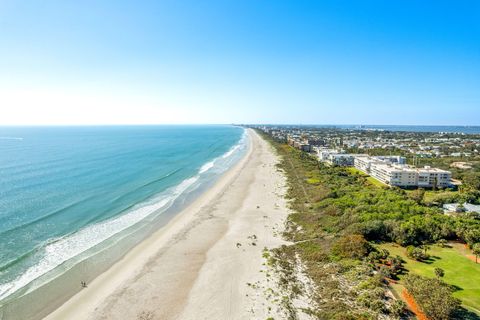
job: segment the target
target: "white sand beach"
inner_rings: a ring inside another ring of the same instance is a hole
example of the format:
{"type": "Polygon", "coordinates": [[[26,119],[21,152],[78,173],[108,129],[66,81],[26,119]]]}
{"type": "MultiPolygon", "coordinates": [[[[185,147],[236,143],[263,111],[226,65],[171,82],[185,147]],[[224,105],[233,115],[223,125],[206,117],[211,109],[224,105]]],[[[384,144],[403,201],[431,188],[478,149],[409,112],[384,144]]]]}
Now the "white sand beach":
{"type": "Polygon", "coordinates": [[[266,277],[261,271],[263,262],[262,249],[277,247],[283,243],[280,234],[287,214],[286,203],[283,197],[285,186],[284,176],[274,167],[278,160],[271,147],[254,132],[249,129],[250,148],[244,158],[220,178],[217,183],[165,226],[132,250],[122,259],[59,308],[44,319],[50,320],[71,319],[178,319],[264,319],[268,317],[267,304],[262,295],[246,284],[262,281],[266,277]]]}

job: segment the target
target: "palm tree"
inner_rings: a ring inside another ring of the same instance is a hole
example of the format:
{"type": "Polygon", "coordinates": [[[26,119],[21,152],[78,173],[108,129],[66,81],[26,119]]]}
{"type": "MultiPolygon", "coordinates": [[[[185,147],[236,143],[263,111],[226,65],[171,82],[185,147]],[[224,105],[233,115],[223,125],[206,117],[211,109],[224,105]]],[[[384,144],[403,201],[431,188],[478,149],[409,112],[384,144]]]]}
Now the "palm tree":
{"type": "Polygon", "coordinates": [[[427,242],[423,242],[425,243],[421,245],[421,247],[424,251],[424,254],[427,255],[427,251],[431,248],[428,244],[427,242]]]}
{"type": "Polygon", "coordinates": [[[443,248],[445,248],[447,245],[447,240],[443,239],[439,239],[441,240],[438,240],[438,244],[443,248]]]}
{"type": "Polygon", "coordinates": [[[444,276],[445,273],[443,269],[439,268],[435,268],[434,271],[437,278],[439,279],[444,276]]]}

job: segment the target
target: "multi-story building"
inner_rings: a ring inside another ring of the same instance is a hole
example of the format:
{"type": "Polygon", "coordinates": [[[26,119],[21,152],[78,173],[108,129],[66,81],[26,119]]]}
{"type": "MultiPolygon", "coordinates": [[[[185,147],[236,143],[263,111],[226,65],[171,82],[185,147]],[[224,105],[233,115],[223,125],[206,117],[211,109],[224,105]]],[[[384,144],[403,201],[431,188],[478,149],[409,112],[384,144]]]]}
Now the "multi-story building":
{"type": "Polygon", "coordinates": [[[432,168],[426,165],[424,168],[417,169],[418,176],[417,183],[418,187],[447,187],[451,185],[451,173],[452,172],[436,168],[432,168]]]}
{"type": "Polygon", "coordinates": [[[451,185],[451,172],[444,170],[429,167],[419,168],[412,167],[405,164],[405,158],[399,157],[380,157],[356,156],[354,163],[355,167],[387,185],[403,187],[424,187],[428,188],[437,187],[447,187],[451,185]]]}
{"type": "Polygon", "coordinates": [[[378,162],[378,160],[370,156],[366,155],[357,155],[354,160],[354,167],[370,175],[370,171],[372,163],[374,163],[378,162]]]}
{"type": "Polygon", "coordinates": [[[354,166],[354,160],[356,155],[352,154],[333,153],[335,154],[329,154],[327,160],[327,162],[333,165],[342,166],[354,166]]]}
{"type": "Polygon", "coordinates": [[[342,153],[335,149],[319,148],[315,148],[317,153],[317,155],[320,161],[324,161],[325,162],[329,161],[329,158],[331,154],[335,154],[342,153]]]}
{"type": "Polygon", "coordinates": [[[393,164],[406,164],[406,158],[401,156],[376,156],[372,158],[384,161],[385,162],[393,164]]]}
{"type": "Polygon", "coordinates": [[[326,162],[332,165],[343,166],[354,166],[354,162],[356,157],[362,155],[354,154],[347,154],[342,150],[322,148],[315,148],[318,157],[320,161],[326,162]]]}
{"type": "Polygon", "coordinates": [[[409,187],[413,187],[417,186],[417,176],[414,170],[404,166],[393,165],[386,163],[377,162],[372,165],[370,171],[370,175],[380,181],[388,185],[394,186],[409,187]]]}

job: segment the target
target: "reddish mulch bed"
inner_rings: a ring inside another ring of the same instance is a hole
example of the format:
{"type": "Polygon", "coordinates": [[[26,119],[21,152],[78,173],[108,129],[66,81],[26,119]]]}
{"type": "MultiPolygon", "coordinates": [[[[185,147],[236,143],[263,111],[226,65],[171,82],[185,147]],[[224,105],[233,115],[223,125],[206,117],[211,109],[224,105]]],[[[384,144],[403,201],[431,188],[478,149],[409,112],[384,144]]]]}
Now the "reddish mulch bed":
{"type": "MultiPolygon", "coordinates": [[[[475,255],[467,254],[466,257],[472,261],[477,263],[475,255]]],[[[479,260],[480,262],[480,259],[478,259],[479,260]]]]}
{"type": "Polygon", "coordinates": [[[415,300],[412,295],[410,295],[408,291],[405,288],[402,292],[403,299],[404,299],[408,306],[411,310],[416,316],[418,320],[430,320],[421,310],[417,304],[415,300]]]}

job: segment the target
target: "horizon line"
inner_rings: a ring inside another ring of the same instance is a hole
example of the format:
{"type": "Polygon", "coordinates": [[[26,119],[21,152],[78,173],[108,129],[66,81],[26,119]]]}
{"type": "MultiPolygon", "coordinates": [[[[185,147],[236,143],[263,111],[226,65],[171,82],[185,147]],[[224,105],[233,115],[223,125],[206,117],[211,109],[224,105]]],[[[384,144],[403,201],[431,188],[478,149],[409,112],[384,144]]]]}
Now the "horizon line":
{"type": "Polygon", "coordinates": [[[226,125],[233,126],[258,125],[275,126],[385,126],[390,127],[395,126],[406,127],[411,126],[434,127],[480,127],[480,124],[470,125],[472,124],[383,124],[339,123],[117,123],[111,123],[89,124],[85,123],[73,124],[0,124],[0,127],[88,127],[99,127],[108,126],[112,127],[117,126],[191,126],[199,125],[202,126],[207,125],[218,126],[222,126],[226,125]]]}

